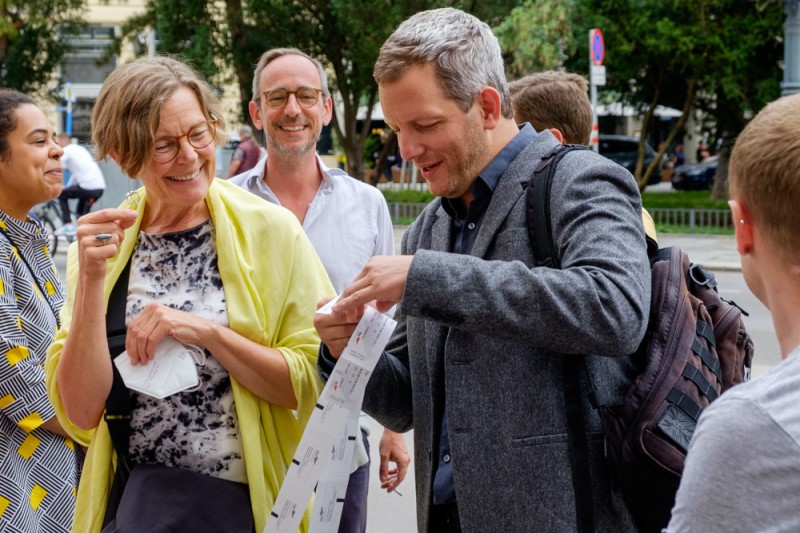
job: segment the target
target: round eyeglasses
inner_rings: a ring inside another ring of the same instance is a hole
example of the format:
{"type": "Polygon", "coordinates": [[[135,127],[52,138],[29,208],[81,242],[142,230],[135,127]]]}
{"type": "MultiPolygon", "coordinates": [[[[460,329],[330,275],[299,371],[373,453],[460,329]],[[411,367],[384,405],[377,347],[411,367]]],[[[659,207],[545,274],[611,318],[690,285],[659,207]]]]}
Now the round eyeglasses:
{"type": "Polygon", "coordinates": [[[264,91],[261,96],[264,96],[268,105],[274,109],[278,109],[286,105],[290,95],[294,94],[299,105],[305,108],[310,108],[316,104],[323,90],[307,87],[301,87],[293,91],[289,91],[282,88],[264,91]]]}
{"type": "Polygon", "coordinates": [[[161,163],[168,163],[174,160],[177,156],[180,150],[180,140],[185,137],[191,146],[196,149],[203,149],[214,141],[216,134],[216,117],[210,120],[193,126],[187,133],[173,137],[167,137],[157,140],[153,148],[152,156],[154,161],[161,163]]]}

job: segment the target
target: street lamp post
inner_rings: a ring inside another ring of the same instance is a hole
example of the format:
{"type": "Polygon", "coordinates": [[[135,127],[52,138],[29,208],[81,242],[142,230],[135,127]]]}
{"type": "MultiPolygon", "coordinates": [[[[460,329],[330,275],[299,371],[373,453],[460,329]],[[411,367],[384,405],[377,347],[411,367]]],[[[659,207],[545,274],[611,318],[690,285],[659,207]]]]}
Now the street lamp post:
{"type": "Polygon", "coordinates": [[[783,96],[800,92],[800,0],[784,0],[786,17],[784,28],[784,76],[781,86],[783,96]]]}

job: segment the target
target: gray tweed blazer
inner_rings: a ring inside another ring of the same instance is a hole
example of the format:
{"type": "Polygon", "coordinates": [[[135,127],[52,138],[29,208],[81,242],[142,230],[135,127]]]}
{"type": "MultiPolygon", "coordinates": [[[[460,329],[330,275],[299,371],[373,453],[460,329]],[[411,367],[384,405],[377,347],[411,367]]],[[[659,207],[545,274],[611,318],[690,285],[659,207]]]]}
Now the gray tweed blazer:
{"type": "MultiPolygon", "coordinates": [[[[567,532],[576,530],[573,489],[565,421],[562,361],[571,354],[603,354],[590,359],[596,385],[605,397],[619,397],[631,372],[629,357],[644,336],[649,306],[650,272],[642,226],[640,194],[631,175],[621,167],[590,151],[571,152],[561,161],[552,186],[551,206],[554,240],[562,258],[562,270],[534,267],[526,223],[525,191],[535,165],[558,144],[549,132],[540,133],[518,156],[501,176],[470,255],[451,254],[452,223],[436,198],[403,236],[403,254],[415,254],[397,316],[399,324],[368,385],[363,409],[393,431],[413,430],[419,531],[427,532],[439,418],[446,400],[455,486],[464,533],[517,532],[567,532]]],[[[600,419],[584,398],[597,532],[636,531],[618,491],[614,489],[603,458],[600,419]]]]}

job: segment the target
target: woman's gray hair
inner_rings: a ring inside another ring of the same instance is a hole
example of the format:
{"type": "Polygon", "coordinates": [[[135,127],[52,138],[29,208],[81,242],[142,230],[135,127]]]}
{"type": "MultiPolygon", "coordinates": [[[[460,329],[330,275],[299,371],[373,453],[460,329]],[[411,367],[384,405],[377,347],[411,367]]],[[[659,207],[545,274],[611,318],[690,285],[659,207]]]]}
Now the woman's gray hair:
{"type": "Polygon", "coordinates": [[[499,42],[489,26],[472,15],[453,8],[443,8],[417,13],[402,23],[382,46],[374,68],[374,78],[378,84],[396,81],[412,67],[432,63],[439,82],[446,96],[455,101],[465,113],[469,110],[484,87],[489,85],[500,93],[502,115],[508,119],[514,116],[499,42]]]}
{"type": "Polygon", "coordinates": [[[289,55],[296,55],[308,59],[317,69],[320,78],[322,94],[326,97],[330,97],[327,74],[321,62],[297,48],[276,48],[264,52],[260,58],[254,73],[252,85],[252,100],[258,102],[261,93],[259,88],[260,78],[261,74],[268,64],[281,57],[289,55]]]}

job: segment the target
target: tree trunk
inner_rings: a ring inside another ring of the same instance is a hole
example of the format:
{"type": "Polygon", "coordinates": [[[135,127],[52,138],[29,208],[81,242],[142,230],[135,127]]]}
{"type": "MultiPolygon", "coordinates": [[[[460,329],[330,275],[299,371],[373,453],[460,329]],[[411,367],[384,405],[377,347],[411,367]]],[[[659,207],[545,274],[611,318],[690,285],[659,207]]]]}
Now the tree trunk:
{"type": "Polygon", "coordinates": [[[388,133],[384,144],[375,164],[375,171],[372,176],[371,184],[376,187],[382,174],[382,170],[386,162],[386,160],[389,156],[394,154],[397,148],[397,138],[395,132],[387,128],[388,133]]]}
{"type": "MultiPolygon", "coordinates": [[[[660,168],[659,164],[662,160],[665,153],[674,140],[678,133],[684,126],[688,118],[688,114],[694,103],[697,78],[693,78],[689,84],[681,115],[677,122],[672,127],[665,141],[659,146],[655,158],[648,167],[642,178],[637,180],[640,191],[643,191],[647,185],[651,174],[656,168],[660,168]]],[[[643,162],[643,144],[640,140],[640,148],[639,159],[637,162],[637,172],[643,162]]],[[[644,137],[647,131],[643,125],[641,135],[644,137]]],[[[647,113],[645,116],[649,119],[647,113]]]]}
{"type": "Polygon", "coordinates": [[[717,168],[713,181],[713,186],[711,194],[711,198],[717,200],[729,200],[728,175],[730,157],[734,141],[730,141],[726,140],[723,144],[720,150],[717,168]]]}
{"type": "MultiPolygon", "coordinates": [[[[243,10],[241,0],[226,0],[226,17],[231,40],[234,45],[244,46],[248,38],[243,19],[243,10]]],[[[240,101],[241,115],[245,123],[251,123],[249,112],[249,102],[251,98],[252,86],[249,84],[252,79],[253,72],[249,64],[244,64],[239,61],[234,61],[234,67],[236,80],[240,93],[240,101]]],[[[253,133],[257,136],[257,131],[253,133]]]]}

